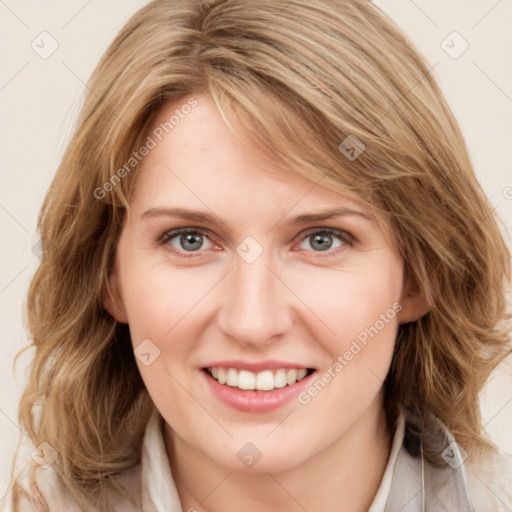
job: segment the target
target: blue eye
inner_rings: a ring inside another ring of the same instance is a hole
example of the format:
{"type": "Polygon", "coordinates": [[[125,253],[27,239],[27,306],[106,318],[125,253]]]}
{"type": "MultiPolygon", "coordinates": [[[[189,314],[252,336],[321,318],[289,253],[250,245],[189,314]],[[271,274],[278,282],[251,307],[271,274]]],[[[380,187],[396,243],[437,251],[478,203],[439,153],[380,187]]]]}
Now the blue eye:
{"type": "Polygon", "coordinates": [[[353,245],[353,239],[348,233],[328,228],[330,229],[318,230],[310,232],[303,237],[301,243],[310,240],[309,244],[314,252],[327,252],[331,255],[339,251],[335,250],[341,248],[346,245],[353,245]]]}
{"type": "MultiPolygon", "coordinates": [[[[160,238],[159,243],[166,246],[174,253],[180,256],[187,257],[192,257],[196,254],[200,254],[201,249],[210,249],[215,246],[205,230],[188,228],[181,228],[165,232],[160,238]]],[[[321,257],[327,257],[337,255],[340,250],[345,246],[352,246],[355,241],[354,237],[350,234],[346,232],[329,228],[311,230],[301,239],[300,244],[304,244],[309,239],[309,247],[299,247],[305,249],[309,252],[317,253],[321,257]]]]}
{"type": "Polygon", "coordinates": [[[164,234],[161,240],[161,243],[168,244],[175,250],[189,252],[197,252],[203,245],[206,239],[211,245],[212,243],[204,232],[199,230],[184,229],[173,231],[164,234]]]}

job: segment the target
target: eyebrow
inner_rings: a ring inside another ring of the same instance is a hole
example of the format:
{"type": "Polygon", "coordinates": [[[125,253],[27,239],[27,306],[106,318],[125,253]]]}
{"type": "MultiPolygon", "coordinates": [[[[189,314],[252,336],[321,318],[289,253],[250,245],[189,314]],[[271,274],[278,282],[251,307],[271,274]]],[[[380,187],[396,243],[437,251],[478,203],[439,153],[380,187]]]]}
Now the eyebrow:
{"type": "MultiPolygon", "coordinates": [[[[194,210],[179,207],[175,208],[163,207],[154,207],[140,214],[141,219],[160,217],[176,217],[191,221],[208,224],[215,226],[224,223],[216,216],[204,211],[194,210]]],[[[337,208],[315,213],[301,214],[285,222],[285,224],[296,225],[311,222],[316,222],[326,220],[337,217],[346,216],[359,216],[369,221],[374,220],[371,216],[362,211],[348,208],[337,208]]]]}

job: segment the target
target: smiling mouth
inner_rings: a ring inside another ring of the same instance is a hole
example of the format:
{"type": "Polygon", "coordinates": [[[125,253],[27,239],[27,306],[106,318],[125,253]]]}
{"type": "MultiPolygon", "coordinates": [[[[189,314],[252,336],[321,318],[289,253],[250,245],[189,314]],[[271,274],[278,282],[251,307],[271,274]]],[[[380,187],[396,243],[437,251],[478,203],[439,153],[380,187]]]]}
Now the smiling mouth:
{"type": "Polygon", "coordinates": [[[247,370],[239,370],[235,368],[217,367],[202,368],[209,376],[221,384],[241,390],[247,390],[270,391],[292,385],[300,381],[315,371],[313,368],[303,368],[299,369],[287,368],[254,372],[247,370]]]}

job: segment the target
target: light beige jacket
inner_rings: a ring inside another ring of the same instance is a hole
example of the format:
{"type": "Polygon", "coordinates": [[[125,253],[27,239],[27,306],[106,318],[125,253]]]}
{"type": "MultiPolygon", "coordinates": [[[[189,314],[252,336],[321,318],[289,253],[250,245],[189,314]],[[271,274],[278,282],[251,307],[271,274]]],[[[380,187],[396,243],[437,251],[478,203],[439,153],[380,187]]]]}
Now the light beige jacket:
{"type": "MultiPolygon", "coordinates": [[[[448,431],[444,432],[449,448],[446,454],[447,466],[443,469],[435,469],[427,463],[422,464],[421,459],[410,455],[403,445],[405,424],[403,412],[398,421],[387,466],[379,488],[368,512],[512,512],[512,456],[503,453],[495,456],[484,466],[472,469],[463,463],[461,452],[448,431]]],[[[172,476],[165,449],[162,431],[163,420],[156,409],[148,423],[144,438],[141,463],[119,475],[119,481],[130,491],[137,501],[136,507],[120,500],[116,501],[116,512],[194,512],[182,510],[178,494],[172,476]]],[[[41,471],[38,481],[52,512],[80,512],[79,506],[65,492],[51,466],[41,471]]],[[[36,508],[25,499],[20,509],[24,512],[35,512],[36,508]]]]}

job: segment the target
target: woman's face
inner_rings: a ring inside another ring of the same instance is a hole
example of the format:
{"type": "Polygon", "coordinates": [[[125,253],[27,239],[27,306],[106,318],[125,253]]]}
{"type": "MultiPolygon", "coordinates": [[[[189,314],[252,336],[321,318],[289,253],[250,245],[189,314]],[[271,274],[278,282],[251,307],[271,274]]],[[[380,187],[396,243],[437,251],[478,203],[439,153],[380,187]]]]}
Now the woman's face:
{"type": "MultiPolygon", "coordinates": [[[[418,298],[403,287],[403,260],[362,205],[300,176],[273,166],[272,160],[241,144],[226,126],[209,95],[196,95],[197,105],[162,138],[144,159],[132,199],[133,212],[125,218],[110,283],[114,294],[106,303],[108,309],[120,322],[128,322],[140,372],[151,397],[165,419],[170,437],[219,465],[236,470],[249,469],[260,456],[266,471],[277,471],[296,466],[357,431],[371,434],[377,417],[382,421],[380,391],[390,365],[399,323],[420,317],[418,298]],[[326,214],[324,218],[305,220],[300,217],[326,214]],[[334,210],[345,214],[327,217],[334,210]]],[[[164,107],[153,127],[166,122],[186,101],[164,107]]],[[[350,165],[340,152],[340,163],[350,165]]]]}

